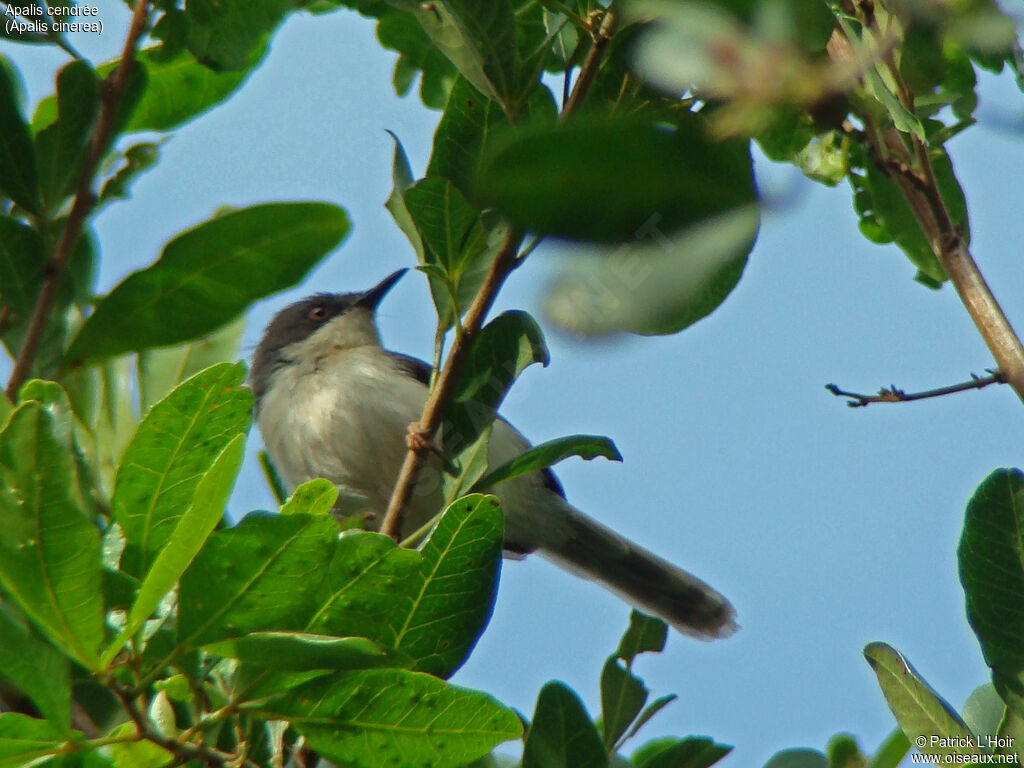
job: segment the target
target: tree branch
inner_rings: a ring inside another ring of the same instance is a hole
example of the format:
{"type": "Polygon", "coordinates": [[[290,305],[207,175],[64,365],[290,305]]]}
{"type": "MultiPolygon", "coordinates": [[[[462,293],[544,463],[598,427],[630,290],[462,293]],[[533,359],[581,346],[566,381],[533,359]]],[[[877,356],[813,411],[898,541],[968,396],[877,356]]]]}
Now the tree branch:
{"type": "MultiPolygon", "coordinates": [[[[465,315],[442,370],[428,396],[415,430],[420,439],[411,441],[380,528],[381,532],[399,541],[404,519],[415,488],[417,478],[431,449],[431,440],[438,431],[445,411],[454,392],[459,373],[504,281],[523,260],[517,255],[524,235],[511,226],[473,302],[465,315]]],[[[614,34],[618,19],[614,6],[606,11],[576,82],[559,118],[562,123],[577,112],[584,102],[600,66],[608,42],[614,34]]]]}
{"type": "Polygon", "coordinates": [[[1005,378],[1000,371],[990,371],[990,376],[980,377],[973,374],[970,381],[915,393],[907,393],[893,385],[887,388],[881,388],[876,396],[846,391],[841,389],[836,384],[828,384],[824,387],[835,396],[849,398],[847,405],[852,408],[865,407],[872,403],[888,403],[907,402],[943,396],[970,390],[978,390],[994,384],[1002,384],[1007,383],[1005,378]]]}
{"type": "Polygon", "coordinates": [[[119,105],[134,61],[136,47],[148,19],[149,0],[137,0],[119,64],[112,83],[103,87],[99,114],[75,193],[73,204],[52,258],[47,266],[46,274],[29,323],[25,338],[14,365],[6,390],[7,397],[13,402],[19,389],[29,375],[38,351],[57,291],[65,274],[72,253],[87,219],[95,204],[95,196],[92,190],[93,178],[110,140],[119,105]]]}

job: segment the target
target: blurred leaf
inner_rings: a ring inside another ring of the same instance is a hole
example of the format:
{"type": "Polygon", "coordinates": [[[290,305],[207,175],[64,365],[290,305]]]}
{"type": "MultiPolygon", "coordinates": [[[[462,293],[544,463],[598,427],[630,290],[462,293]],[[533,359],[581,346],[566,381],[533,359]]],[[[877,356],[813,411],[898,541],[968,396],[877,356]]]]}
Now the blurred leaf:
{"type": "Polygon", "coordinates": [[[576,693],[562,683],[552,680],[541,689],[532,721],[525,739],[522,762],[522,768],[608,768],[608,756],[600,735],[590,719],[582,703],[576,693]]]}
{"type": "MultiPolygon", "coordinates": [[[[161,768],[174,760],[174,754],[149,741],[142,740],[111,744],[108,748],[113,759],[115,768],[161,768]]],[[[131,723],[123,723],[112,730],[109,735],[129,737],[134,731],[135,726],[131,723]]]]}
{"type": "Polygon", "coordinates": [[[36,230],[12,217],[0,215],[0,292],[0,303],[10,311],[7,322],[13,325],[26,322],[31,316],[42,280],[45,265],[44,246],[42,238],[36,230]]]}
{"type": "Polygon", "coordinates": [[[139,390],[139,410],[144,416],[153,405],[182,382],[201,371],[218,363],[235,361],[238,357],[242,338],[247,323],[244,315],[216,332],[204,338],[175,347],[146,350],[139,353],[137,360],[137,370],[139,390]]]}
{"type": "Polygon", "coordinates": [[[5,712],[0,715],[0,768],[16,768],[36,764],[42,757],[58,753],[65,737],[47,721],[29,717],[19,713],[5,712]]]}
{"type": "Polygon", "coordinates": [[[146,574],[158,553],[166,544],[193,503],[203,478],[229,443],[247,431],[251,420],[252,394],[241,386],[245,373],[244,365],[221,363],[196,375],[182,384],[149,411],[124,454],[118,473],[111,505],[113,518],[121,527],[128,544],[121,565],[127,573],[140,578],[146,574]]]}
{"type": "Polygon", "coordinates": [[[352,672],[311,681],[260,707],[266,717],[289,720],[298,731],[306,736],[309,746],[329,760],[343,765],[370,768],[386,765],[400,768],[429,765],[433,768],[455,768],[486,754],[494,745],[520,737],[522,727],[515,713],[484,694],[451,686],[427,674],[395,669],[381,669],[352,672]]]}
{"type": "Polygon", "coordinates": [[[654,225],[667,233],[756,201],[748,142],[739,140],[715,141],[709,136],[704,118],[695,114],[682,113],[675,129],[631,119],[578,119],[556,126],[522,130],[514,141],[484,161],[475,189],[484,202],[495,206],[520,228],[540,234],[587,241],[628,242],[640,237],[654,225]]]}
{"type": "Polygon", "coordinates": [[[183,649],[239,637],[258,631],[302,631],[314,607],[313,598],[328,562],[337,534],[337,525],[331,516],[249,514],[235,527],[213,533],[180,581],[177,642],[183,649]]]}
{"type": "Polygon", "coordinates": [[[465,489],[472,488],[487,470],[487,446],[494,418],[510,386],[526,367],[534,363],[548,364],[549,354],[540,329],[535,320],[524,311],[505,311],[485,326],[474,340],[472,348],[460,372],[453,397],[445,413],[442,431],[442,441],[446,455],[459,470],[455,478],[445,474],[445,490],[447,498],[454,498],[465,489]]]}
{"type": "Polygon", "coordinates": [[[667,626],[665,622],[658,618],[644,614],[636,610],[631,610],[630,625],[620,641],[616,656],[631,665],[636,656],[645,652],[655,652],[659,653],[664,650],[667,639],[667,626]]]}
{"type": "Polygon", "coordinates": [[[31,400],[17,408],[0,436],[0,513],[5,523],[0,529],[0,582],[27,614],[59,648],[91,670],[96,668],[96,653],[104,634],[99,533],[77,503],[77,480],[73,456],[54,434],[54,420],[43,404],[31,400]]]}
{"type": "Polygon", "coordinates": [[[756,237],[759,225],[759,212],[755,206],[746,206],[695,226],[672,238],[664,235],[656,218],[637,237],[651,238],[651,242],[625,245],[607,254],[578,255],[555,282],[545,300],[545,311],[553,322],[572,333],[602,335],[624,330],[646,335],[676,333],[705,317],[720,305],[737,285],[756,237]]]}
{"type": "Polygon", "coordinates": [[[385,206],[391,214],[397,226],[409,240],[417,256],[417,261],[421,264],[426,264],[425,252],[423,242],[415,223],[410,214],[403,195],[414,184],[414,176],[405,150],[397,136],[389,130],[389,134],[395,142],[392,167],[393,187],[385,206]]]}
{"type": "Polygon", "coordinates": [[[640,729],[656,715],[660,711],[669,704],[679,698],[676,694],[671,694],[660,697],[646,706],[634,722],[632,726],[625,736],[626,740],[634,737],[640,729]]]}
{"type": "Polygon", "coordinates": [[[41,195],[46,210],[52,214],[58,210],[66,197],[74,191],[88,147],[91,129],[99,109],[99,84],[96,74],[88,63],[74,60],[59,71],[57,78],[58,119],[36,136],[35,145],[41,195]]]}
{"type": "Polygon", "coordinates": [[[602,457],[614,461],[622,461],[622,457],[612,441],[608,437],[585,435],[575,435],[555,439],[531,448],[513,459],[491,471],[476,484],[477,488],[486,489],[513,478],[549,467],[571,456],[578,456],[586,460],[602,457]]]}
{"type": "Polygon", "coordinates": [[[41,210],[41,205],[36,161],[31,135],[19,107],[17,95],[18,91],[17,72],[0,57],[0,191],[28,212],[38,214],[41,210]]]}
{"type": "Polygon", "coordinates": [[[328,514],[331,510],[338,497],[338,489],[329,481],[323,478],[316,478],[299,485],[280,511],[281,515],[300,513],[316,515],[328,514]]]}
{"type": "Polygon", "coordinates": [[[628,669],[620,665],[618,657],[612,656],[606,662],[602,671],[600,683],[602,718],[602,733],[605,746],[609,752],[614,751],[614,747],[643,709],[648,697],[649,693],[643,682],[628,669]]]}
{"type": "Polygon", "coordinates": [[[896,768],[910,750],[910,742],[901,729],[897,728],[887,737],[872,756],[868,764],[868,768],[896,768]]]}
{"type": "Polygon", "coordinates": [[[817,750],[806,748],[793,748],[779,751],[765,764],[764,768],[829,768],[828,760],[824,754],[817,750]]]}
{"type": "Polygon", "coordinates": [[[1024,676],[1024,617],[1014,609],[1024,598],[1024,542],[1019,535],[1024,522],[1024,475],[1018,470],[999,469],[990,474],[974,493],[967,507],[964,529],[958,551],[961,581],[964,587],[968,619],[978,638],[986,661],[997,678],[1015,682],[1015,687],[1021,687],[1024,676]]]}
{"type": "Polygon", "coordinates": [[[397,51],[401,54],[395,65],[394,84],[398,96],[404,96],[410,89],[417,70],[421,72],[420,96],[424,104],[433,109],[443,109],[453,85],[458,75],[458,71],[448,58],[437,48],[413,14],[395,10],[381,17],[377,27],[377,38],[384,47],[397,51]]]}
{"type": "Polygon", "coordinates": [[[683,739],[665,739],[655,743],[657,748],[652,750],[648,744],[636,751],[632,758],[637,768],[707,768],[719,761],[732,750],[731,746],[716,743],[711,738],[693,736],[683,739]]]}
{"type": "Polygon", "coordinates": [[[195,492],[191,504],[178,519],[164,546],[158,550],[154,561],[143,580],[128,616],[126,625],[118,637],[108,648],[103,657],[104,665],[109,664],[120,650],[150,617],[166,594],[173,589],[224,515],[225,507],[244,457],[245,435],[240,432],[229,442],[195,484],[195,492]]]}
{"type": "Polygon", "coordinates": [[[97,203],[97,208],[116,199],[128,199],[130,195],[130,188],[139,175],[153,167],[159,161],[159,144],[147,142],[134,145],[125,150],[123,154],[123,165],[104,182],[97,203]]]}
{"type": "Polygon", "coordinates": [[[52,727],[66,733],[70,726],[71,700],[70,668],[67,658],[16,620],[7,606],[0,605],[0,677],[9,681],[32,700],[52,727]]]}
{"type": "Polygon", "coordinates": [[[212,70],[243,70],[251,65],[254,52],[259,49],[288,13],[299,5],[295,0],[191,0],[186,4],[185,13],[190,23],[188,47],[197,60],[212,70]]]}
{"type": "Polygon", "coordinates": [[[242,637],[209,645],[206,649],[219,655],[237,659],[246,664],[280,670],[294,670],[301,671],[322,669],[337,670],[352,670],[396,665],[397,657],[372,641],[359,637],[342,637],[296,632],[254,632],[242,637]]]}
{"type": "Polygon", "coordinates": [[[883,643],[875,642],[865,647],[864,654],[876,675],[889,707],[903,731],[912,742],[922,735],[927,741],[927,746],[919,750],[924,754],[943,756],[976,756],[980,754],[974,744],[973,734],[959,716],[919,675],[909,663],[898,651],[883,643]],[[958,739],[966,746],[957,747],[946,745],[958,739]],[[958,737],[953,739],[945,739],[941,737],[958,737]]]}
{"type": "Polygon", "coordinates": [[[297,282],[346,236],[350,225],[343,209],[327,203],[271,203],[238,210],[214,218],[172,239],[155,265],[130,275],[101,300],[66,353],[69,362],[80,362],[153,347],[171,345],[209,335],[239,316],[254,301],[297,282]]]}
{"type": "Polygon", "coordinates": [[[867,761],[860,748],[855,737],[849,734],[842,733],[834,736],[830,739],[826,747],[826,753],[828,758],[829,768],[866,768],[867,761]]]}

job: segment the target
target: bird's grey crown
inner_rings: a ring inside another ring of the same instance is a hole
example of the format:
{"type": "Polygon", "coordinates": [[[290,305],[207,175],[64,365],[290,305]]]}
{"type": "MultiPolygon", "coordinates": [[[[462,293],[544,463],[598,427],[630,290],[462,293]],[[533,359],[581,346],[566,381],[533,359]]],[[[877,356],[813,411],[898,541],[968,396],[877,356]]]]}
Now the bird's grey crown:
{"type": "Polygon", "coordinates": [[[258,402],[269,386],[270,378],[277,368],[290,362],[281,354],[286,347],[307,338],[330,320],[350,310],[363,297],[362,293],[335,294],[331,293],[318,293],[288,305],[277,313],[270,322],[254,354],[252,368],[250,372],[250,385],[258,402]],[[325,310],[320,317],[314,316],[313,310],[319,308],[325,310]]]}

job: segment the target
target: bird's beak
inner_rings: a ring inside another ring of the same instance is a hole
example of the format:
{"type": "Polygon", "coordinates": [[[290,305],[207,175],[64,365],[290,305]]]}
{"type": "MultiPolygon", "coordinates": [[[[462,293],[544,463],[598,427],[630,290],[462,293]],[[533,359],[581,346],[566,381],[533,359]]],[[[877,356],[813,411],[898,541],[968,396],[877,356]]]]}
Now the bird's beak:
{"type": "Polygon", "coordinates": [[[356,303],[359,306],[365,307],[371,310],[375,310],[379,303],[390,290],[408,270],[403,268],[392,273],[375,286],[362,294],[356,303]]]}

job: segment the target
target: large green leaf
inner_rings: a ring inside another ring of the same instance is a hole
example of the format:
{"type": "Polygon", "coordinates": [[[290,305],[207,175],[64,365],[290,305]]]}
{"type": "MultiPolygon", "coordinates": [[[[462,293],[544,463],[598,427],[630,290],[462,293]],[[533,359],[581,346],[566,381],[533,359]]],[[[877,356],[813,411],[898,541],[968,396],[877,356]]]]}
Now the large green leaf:
{"type": "Polygon", "coordinates": [[[600,335],[626,331],[647,335],[675,333],[704,318],[718,307],[738,284],[758,232],[759,214],[757,207],[751,205],[739,208],[690,228],[672,237],[665,237],[658,225],[637,235],[648,241],[624,245],[610,253],[577,256],[554,282],[545,301],[545,311],[556,324],[575,334],[600,335]]]}
{"type": "Polygon", "coordinates": [[[122,569],[141,579],[196,499],[197,488],[219,455],[230,442],[247,431],[251,420],[252,394],[240,385],[245,377],[245,365],[222,363],[205,370],[186,381],[149,411],[126,450],[118,471],[111,507],[114,520],[120,524],[128,544],[122,559],[122,569]]]}
{"type": "Polygon", "coordinates": [[[66,732],[70,725],[71,699],[70,667],[68,659],[15,618],[10,607],[0,605],[0,676],[28,695],[53,727],[66,732]]]}
{"type": "Polygon", "coordinates": [[[641,680],[637,677],[614,656],[607,660],[602,672],[600,682],[602,717],[602,733],[605,746],[610,751],[642,711],[649,695],[649,691],[641,680]]]}
{"type": "Polygon", "coordinates": [[[886,644],[877,642],[867,645],[863,652],[876,675],[889,707],[906,736],[917,746],[922,754],[935,755],[948,760],[967,758],[968,763],[980,755],[973,734],[956,712],[927,684],[900,653],[886,644]]]}
{"type": "MultiPolygon", "coordinates": [[[[719,761],[732,750],[731,746],[717,743],[707,737],[689,737],[685,739],[667,739],[656,742],[654,750],[647,744],[631,757],[637,768],[707,768],[719,761]]],[[[796,768],[795,764],[789,768],[796,768]]]]}
{"type": "Polygon", "coordinates": [[[462,664],[478,638],[491,613],[500,564],[504,528],[499,505],[493,496],[470,495],[450,504],[419,553],[399,548],[387,537],[375,533],[347,532],[339,541],[317,597],[318,608],[308,627],[310,631],[334,635],[358,635],[371,638],[412,658],[415,669],[446,677],[462,664]]]}
{"type": "Polygon", "coordinates": [[[245,636],[209,645],[207,649],[216,654],[237,659],[245,664],[279,670],[307,671],[312,670],[346,670],[393,666],[400,657],[388,651],[372,641],[359,637],[340,637],[298,632],[254,632],[245,636]]]}
{"type": "Polygon", "coordinates": [[[675,129],[638,120],[581,118],[552,127],[524,129],[516,139],[484,160],[475,188],[482,201],[495,206],[521,229],[577,240],[629,243],[650,233],[653,228],[665,234],[750,203],[756,199],[748,142],[739,140],[717,141],[710,136],[703,116],[683,112],[675,129]]]}
{"type": "Polygon", "coordinates": [[[44,404],[32,400],[18,407],[0,436],[0,516],[5,522],[0,528],[0,579],[7,594],[16,599],[24,611],[61,650],[88,668],[96,668],[96,652],[104,635],[99,532],[80,507],[74,456],[55,433],[54,420],[44,404]]]}
{"type": "Polygon", "coordinates": [[[47,721],[29,717],[19,713],[5,712],[0,715],[0,768],[20,768],[38,763],[42,757],[58,753],[64,739],[62,733],[47,721]]]}
{"type": "Polygon", "coordinates": [[[554,681],[548,683],[541,689],[532,721],[525,740],[522,762],[522,768],[608,768],[608,755],[600,736],[578,696],[569,688],[562,683],[554,681]]]}
{"type": "Polygon", "coordinates": [[[479,489],[486,489],[504,481],[549,467],[571,456],[577,456],[588,461],[600,456],[614,461],[622,461],[622,457],[612,441],[606,437],[586,435],[573,435],[552,440],[534,447],[513,459],[489,472],[476,484],[479,489]]]}
{"type": "Polygon", "coordinates": [[[327,203],[271,203],[238,210],[214,218],[176,237],[165,247],[160,259],[150,267],[132,274],[101,300],[71,345],[66,358],[71,362],[91,360],[148,348],[176,344],[208,335],[234,319],[257,299],[294,284],[343,239],[350,227],[343,209],[327,203]]]}
{"type": "Polygon", "coordinates": [[[396,93],[402,97],[409,92],[417,71],[421,72],[420,97],[425,105],[434,109],[443,109],[453,85],[458,76],[458,71],[455,66],[436,46],[412,13],[388,9],[381,16],[377,28],[377,37],[382,46],[401,53],[395,64],[393,80],[396,93]]]}
{"type": "Polygon", "coordinates": [[[967,507],[965,523],[958,551],[960,574],[965,593],[968,619],[978,638],[985,658],[999,685],[1011,685],[1019,691],[1024,689],[1024,619],[1017,607],[1024,603],[1024,475],[1018,470],[1000,469],[990,474],[974,493],[967,507]]]}
{"type": "Polygon", "coordinates": [[[44,272],[45,257],[43,240],[37,231],[13,217],[0,215],[0,303],[9,310],[8,323],[19,324],[26,322],[31,315],[44,272]]]}
{"type": "Polygon", "coordinates": [[[396,669],[351,672],[311,681],[259,707],[262,714],[273,719],[285,719],[306,737],[311,748],[336,764],[374,768],[385,765],[395,768],[452,768],[469,763],[485,754],[495,745],[521,736],[522,727],[515,713],[484,694],[451,686],[428,674],[396,669]]]}
{"type": "Polygon", "coordinates": [[[458,471],[454,477],[445,476],[446,493],[452,499],[465,489],[472,488],[487,470],[487,446],[494,417],[510,386],[526,367],[534,363],[548,364],[549,356],[541,331],[535,320],[526,312],[515,310],[503,313],[486,325],[474,340],[469,356],[460,372],[454,395],[445,413],[442,434],[446,454],[454,463],[458,471]]]}
{"type": "Polygon", "coordinates": [[[131,637],[138,631],[154,612],[165,595],[173,589],[224,515],[225,507],[244,457],[245,434],[236,434],[196,483],[192,503],[179,518],[165,545],[157,552],[155,560],[145,576],[129,612],[127,622],[117,639],[109,647],[103,657],[104,664],[109,663],[131,637]]]}
{"type": "Polygon", "coordinates": [[[19,108],[17,84],[17,73],[5,58],[0,57],[0,192],[28,211],[39,214],[41,206],[36,161],[31,134],[19,108]]]}
{"type": "Polygon", "coordinates": [[[179,594],[178,641],[180,647],[189,648],[239,637],[258,631],[295,631],[304,629],[314,609],[314,593],[322,580],[337,536],[337,523],[328,515],[289,514],[283,515],[250,514],[235,527],[214,533],[181,579],[179,594]]]}
{"type": "Polygon", "coordinates": [[[192,0],[186,4],[185,10],[190,26],[188,36],[188,47],[197,60],[214,71],[246,69],[250,65],[254,54],[288,13],[300,4],[295,0],[192,0]]]}
{"type": "Polygon", "coordinates": [[[40,188],[44,206],[51,214],[57,211],[66,197],[73,192],[79,176],[81,165],[88,150],[91,128],[100,108],[99,80],[90,65],[83,61],[74,61],[59,72],[57,79],[58,116],[55,122],[37,134],[35,142],[40,188]]]}

